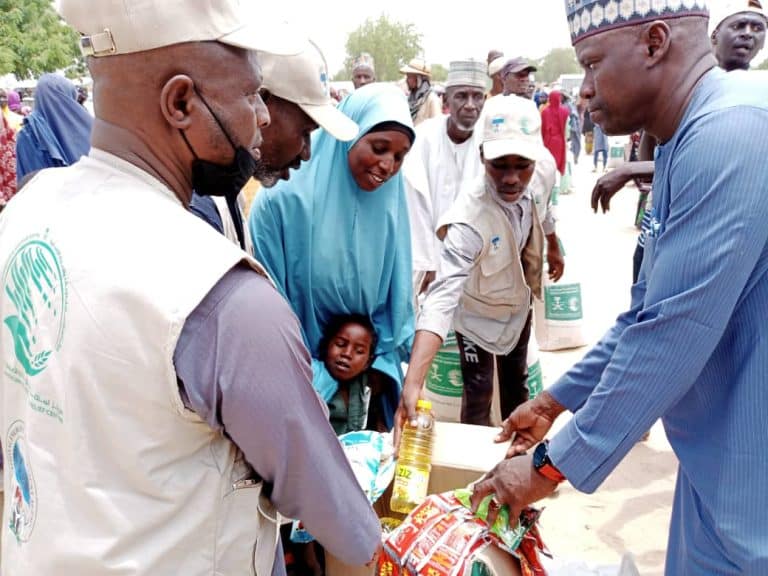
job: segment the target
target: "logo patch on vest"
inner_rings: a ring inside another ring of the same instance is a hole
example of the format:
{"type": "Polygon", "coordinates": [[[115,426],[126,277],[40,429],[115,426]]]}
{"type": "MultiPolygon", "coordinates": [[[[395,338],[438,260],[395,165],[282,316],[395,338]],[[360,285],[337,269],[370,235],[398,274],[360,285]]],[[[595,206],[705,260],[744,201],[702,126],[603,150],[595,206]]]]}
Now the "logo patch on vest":
{"type": "Polygon", "coordinates": [[[26,396],[29,407],[35,412],[50,417],[63,424],[64,411],[60,405],[61,400],[47,397],[42,390],[35,390],[35,377],[45,370],[54,355],[61,347],[64,334],[68,295],[66,277],[58,250],[44,237],[34,236],[26,239],[17,247],[8,260],[2,275],[3,289],[0,306],[4,327],[2,352],[4,363],[3,375],[6,381],[16,383],[26,396]]]}
{"type": "Polygon", "coordinates": [[[19,544],[28,542],[35,526],[37,507],[36,487],[30,465],[29,452],[26,441],[25,430],[25,424],[21,421],[15,421],[10,427],[4,444],[5,452],[5,465],[9,469],[10,487],[6,487],[5,497],[10,500],[10,510],[8,528],[19,544]]]}
{"type": "Polygon", "coordinates": [[[15,251],[9,260],[3,273],[3,310],[8,312],[3,319],[4,324],[11,334],[15,359],[28,377],[33,377],[45,370],[53,354],[60,349],[64,334],[67,293],[64,273],[57,250],[44,239],[32,238],[24,241],[15,251]]]}
{"type": "Polygon", "coordinates": [[[501,244],[501,240],[500,236],[496,235],[497,236],[493,236],[490,240],[491,248],[491,252],[497,252],[500,248],[501,244]]]}

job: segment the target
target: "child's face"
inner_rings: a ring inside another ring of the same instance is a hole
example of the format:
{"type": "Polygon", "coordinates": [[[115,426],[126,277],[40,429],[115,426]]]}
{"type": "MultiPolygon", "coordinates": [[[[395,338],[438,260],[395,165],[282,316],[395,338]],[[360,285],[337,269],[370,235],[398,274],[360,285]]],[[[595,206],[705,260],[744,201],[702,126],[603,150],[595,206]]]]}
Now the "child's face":
{"type": "Polygon", "coordinates": [[[329,341],[325,364],[330,374],[338,381],[350,381],[367,369],[371,354],[372,338],[368,330],[359,324],[349,323],[342,326],[336,335],[329,341]]]}

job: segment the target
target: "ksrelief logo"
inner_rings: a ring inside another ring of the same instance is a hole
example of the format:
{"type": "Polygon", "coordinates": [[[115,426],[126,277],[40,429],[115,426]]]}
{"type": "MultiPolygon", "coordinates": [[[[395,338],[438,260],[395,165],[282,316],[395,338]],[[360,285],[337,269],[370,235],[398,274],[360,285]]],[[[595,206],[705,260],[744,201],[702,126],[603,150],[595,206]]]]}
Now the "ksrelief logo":
{"type": "Polygon", "coordinates": [[[520,129],[522,133],[526,135],[530,135],[531,134],[530,123],[529,118],[525,117],[523,117],[520,121],[520,129]]]}
{"type": "Polygon", "coordinates": [[[6,437],[5,447],[6,451],[5,465],[8,467],[11,485],[9,490],[6,486],[6,498],[10,500],[10,510],[8,528],[20,544],[28,541],[34,528],[37,512],[37,498],[35,482],[30,466],[29,457],[25,434],[25,424],[21,421],[15,421],[11,426],[6,437]]]}
{"type": "Polygon", "coordinates": [[[63,270],[58,251],[44,239],[34,238],[25,240],[16,250],[9,260],[3,273],[3,285],[4,291],[2,307],[4,313],[3,322],[11,334],[15,358],[29,377],[33,377],[46,369],[53,353],[60,349],[64,335],[67,292],[63,270]]]}

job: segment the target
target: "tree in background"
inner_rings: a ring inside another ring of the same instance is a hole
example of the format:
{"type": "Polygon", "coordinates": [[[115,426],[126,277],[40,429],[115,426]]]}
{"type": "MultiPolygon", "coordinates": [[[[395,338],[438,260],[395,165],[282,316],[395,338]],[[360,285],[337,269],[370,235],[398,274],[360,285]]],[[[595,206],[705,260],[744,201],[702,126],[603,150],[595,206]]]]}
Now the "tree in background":
{"type": "Polygon", "coordinates": [[[63,23],[56,12],[50,0],[0,0],[0,74],[14,73],[19,80],[68,67],[74,63],[79,54],[77,33],[63,23]]]}
{"type": "Polygon", "coordinates": [[[536,74],[536,80],[540,82],[549,83],[556,81],[562,74],[577,74],[583,72],[577,60],[575,52],[571,47],[567,48],[556,48],[550,51],[537,65],[538,70],[536,74]]]}
{"type": "Polygon", "coordinates": [[[431,64],[431,76],[432,82],[444,82],[447,80],[448,70],[446,67],[440,64],[431,64]]]}
{"type": "Polygon", "coordinates": [[[346,44],[346,56],[344,70],[339,72],[335,79],[351,79],[352,61],[363,52],[370,53],[374,57],[376,77],[380,81],[389,81],[398,80],[402,75],[398,72],[402,64],[421,54],[422,50],[421,40],[422,36],[412,23],[403,23],[391,20],[383,14],[376,20],[369,18],[359,27],[349,34],[346,44]]]}

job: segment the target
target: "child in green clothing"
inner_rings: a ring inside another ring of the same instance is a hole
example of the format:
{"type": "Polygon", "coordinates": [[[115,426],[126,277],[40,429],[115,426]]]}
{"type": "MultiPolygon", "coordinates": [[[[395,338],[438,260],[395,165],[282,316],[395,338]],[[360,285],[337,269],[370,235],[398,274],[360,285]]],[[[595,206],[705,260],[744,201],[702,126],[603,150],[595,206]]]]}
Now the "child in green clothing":
{"type": "Polygon", "coordinates": [[[320,343],[320,355],[327,372],[338,384],[338,388],[328,402],[330,423],[338,435],[366,428],[371,391],[367,383],[367,370],[373,362],[377,341],[377,336],[370,319],[362,315],[352,314],[335,316],[326,327],[324,336],[320,343]]]}
{"type": "MultiPolygon", "coordinates": [[[[367,383],[367,370],[372,365],[377,342],[377,336],[370,319],[363,315],[348,314],[334,316],[326,326],[318,350],[320,359],[313,359],[313,385],[320,396],[328,405],[330,423],[337,435],[365,429],[367,424],[371,390],[367,383]]],[[[299,562],[297,569],[300,574],[323,574],[323,551],[307,532],[298,525],[291,535],[291,545],[295,551],[299,562]]]]}

